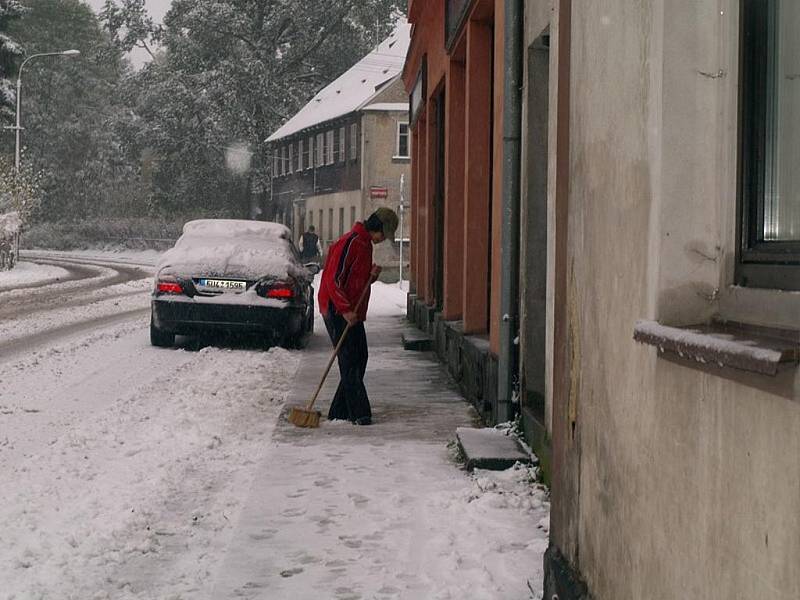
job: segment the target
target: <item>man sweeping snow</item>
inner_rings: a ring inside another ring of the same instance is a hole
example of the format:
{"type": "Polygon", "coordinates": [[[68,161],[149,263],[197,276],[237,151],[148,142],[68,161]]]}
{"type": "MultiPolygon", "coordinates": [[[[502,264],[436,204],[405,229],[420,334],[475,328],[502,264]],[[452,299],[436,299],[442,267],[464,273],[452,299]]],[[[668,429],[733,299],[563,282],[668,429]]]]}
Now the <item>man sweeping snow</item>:
{"type": "Polygon", "coordinates": [[[338,354],[340,382],[329,410],[328,419],[343,419],[359,425],[371,425],[371,408],[363,380],[368,358],[368,350],[364,324],[368,310],[369,290],[359,306],[358,301],[363,291],[378,278],[381,268],[373,263],[373,245],[388,240],[393,241],[399,218],[391,209],[382,207],[377,210],[364,222],[356,222],[351,230],[330,247],[322,276],[318,299],[318,304],[332,342],[335,347],[349,323],[351,327],[338,354]]]}

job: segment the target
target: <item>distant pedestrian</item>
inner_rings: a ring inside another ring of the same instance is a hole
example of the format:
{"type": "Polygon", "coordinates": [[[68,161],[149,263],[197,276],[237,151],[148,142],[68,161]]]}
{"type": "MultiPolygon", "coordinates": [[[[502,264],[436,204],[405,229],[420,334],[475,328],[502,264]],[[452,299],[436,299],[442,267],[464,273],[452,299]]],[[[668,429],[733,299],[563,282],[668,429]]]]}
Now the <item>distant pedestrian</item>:
{"type": "Polygon", "coordinates": [[[315,227],[311,224],[305,234],[304,232],[300,239],[298,245],[303,261],[314,262],[318,261],[322,253],[322,249],[319,237],[315,232],[315,227]]]}
{"type": "Polygon", "coordinates": [[[330,247],[323,272],[318,298],[319,307],[332,343],[337,344],[348,323],[352,326],[338,354],[340,381],[329,410],[328,419],[343,419],[359,425],[368,425],[372,423],[371,407],[363,381],[368,359],[367,341],[364,327],[369,303],[369,290],[360,305],[356,307],[359,298],[365,287],[375,282],[382,269],[373,263],[373,244],[378,244],[387,239],[393,242],[398,223],[398,216],[390,208],[380,208],[364,222],[356,222],[351,230],[330,247]]]}

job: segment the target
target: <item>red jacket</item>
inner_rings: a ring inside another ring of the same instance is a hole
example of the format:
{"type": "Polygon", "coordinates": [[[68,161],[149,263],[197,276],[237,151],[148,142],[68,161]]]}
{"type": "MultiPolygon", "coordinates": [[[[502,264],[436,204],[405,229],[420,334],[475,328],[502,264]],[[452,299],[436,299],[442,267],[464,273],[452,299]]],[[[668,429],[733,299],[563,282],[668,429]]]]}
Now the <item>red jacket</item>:
{"type": "MultiPolygon", "coordinates": [[[[327,314],[329,306],[332,302],[335,312],[341,314],[353,311],[364,288],[370,284],[373,255],[372,241],[371,236],[362,223],[358,221],[351,230],[330,247],[322,275],[318,299],[319,310],[323,315],[327,314]]],[[[369,289],[357,312],[358,318],[364,322],[366,318],[370,294],[369,289]]]]}

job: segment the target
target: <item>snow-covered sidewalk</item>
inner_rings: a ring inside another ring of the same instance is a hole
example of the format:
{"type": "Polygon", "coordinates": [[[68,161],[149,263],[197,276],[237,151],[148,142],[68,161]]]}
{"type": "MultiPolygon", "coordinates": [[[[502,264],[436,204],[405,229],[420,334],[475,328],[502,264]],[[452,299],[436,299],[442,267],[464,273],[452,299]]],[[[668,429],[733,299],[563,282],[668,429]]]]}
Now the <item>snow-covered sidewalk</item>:
{"type": "MultiPolygon", "coordinates": [[[[404,293],[395,285],[375,284],[367,327],[371,353],[367,379],[376,424],[366,427],[324,422],[318,430],[296,429],[284,420],[288,405],[307,402],[332,350],[319,317],[310,347],[304,351],[234,347],[193,351],[191,345],[162,350],[149,346],[146,317],[139,317],[0,363],[0,476],[7,484],[0,491],[0,600],[57,599],[71,600],[382,599],[472,599],[539,598],[549,519],[549,499],[528,468],[469,474],[458,464],[452,444],[456,427],[476,425],[475,413],[461,398],[438,363],[428,355],[402,351],[404,293]]],[[[320,408],[325,411],[338,379],[335,369],[321,396],[320,408]]]]}
{"type": "MultiPolygon", "coordinates": [[[[318,430],[300,430],[280,419],[265,461],[259,467],[249,497],[210,599],[288,599],[487,599],[538,598],[542,585],[542,556],[547,546],[549,502],[545,491],[534,482],[535,471],[522,467],[498,473],[485,471],[469,474],[458,465],[452,442],[456,427],[475,425],[477,416],[453,388],[440,365],[428,356],[403,351],[400,338],[404,325],[396,307],[404,299],[388,286],[379,293],[378,309],[368,322],[370,361],[366,378],[373,408],[374,425],[367,427],[324,421],[318,430]]],[[[330,351],[328,340],[318,336],[302,359],[289,404],[305,402],[314,389],[330,351]]],[[[322,392],[324,411],[338,381],[335,375],[322,392]]]]}

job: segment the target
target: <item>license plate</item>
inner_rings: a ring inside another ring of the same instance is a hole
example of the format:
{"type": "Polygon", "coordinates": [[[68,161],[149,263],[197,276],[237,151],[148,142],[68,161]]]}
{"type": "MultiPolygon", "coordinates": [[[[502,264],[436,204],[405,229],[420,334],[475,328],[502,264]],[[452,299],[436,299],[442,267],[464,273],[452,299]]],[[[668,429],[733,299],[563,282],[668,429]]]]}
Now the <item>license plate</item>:
{"type": "Polygon", "coordinates": [[[242,291],[246,291],[246,282],[244,281],[221,280],[217,279],[201,279],[199,282],[202,287],[213,288],[221,290],[242,291]]]}

